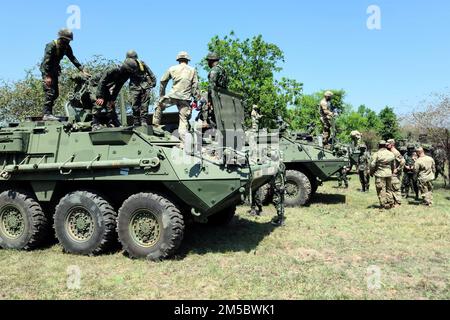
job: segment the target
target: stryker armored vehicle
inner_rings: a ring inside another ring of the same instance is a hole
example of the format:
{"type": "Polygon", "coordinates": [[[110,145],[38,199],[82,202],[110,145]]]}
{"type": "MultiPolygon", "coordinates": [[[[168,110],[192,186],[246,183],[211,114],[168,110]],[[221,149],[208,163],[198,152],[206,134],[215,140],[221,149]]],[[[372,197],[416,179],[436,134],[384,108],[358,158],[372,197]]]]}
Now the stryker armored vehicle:
{"type": "MultiPolygon", "coordinates": [[[[235,213],[236,207],[242,203],[247,195],[270,181],[279,165],[269,160],[265,163],[251,164],[247,155],[240,150],[237,135],[230,139],[224,147],[218,147],[213,157],[196,151],[189,152],[179,149],[179,140],[168,134],[155,133],[151,126],[138,127],[106,128],[94,132],[90,131],[91,114],[85,104],[74,103],[87,97],[90,92],[72,94],[66,108],[67,117],[58,122],[45,122],[39,119],[10,124],[0,130],[0,247],[8,249],[29,250],[39,248],[54,231],[65,252],[83,255],[94,255],[109,251],[118,241],[131,258],[146,258],[157,261],[173,256],[181,244],[185,230],[185,222],[189,219],[204,223],[223,224],[229,222],[235,213]]],[[[220,131],[242,132],[243,110],[240,98],[228,92],[214,93],[217,123],[220,131]]],[[[126,122],[124,106],[121,113],[122,123],[126,122]]]]}
{"type": "MultiPolygon", "coordinates": [[[[279,134],[279,142],[282,159],[286,167],[286,188],[285,205],[288,207],[295,207],[307,205],[317,191],[319,186],[324,182],[328,180],[343,168],[349,165],[349,161],[348,157],[337,156],[335,153],[322,147],[314,141],[313,137],[307,134],[291,132],[287,130],[287,124],[281,121],[281,126],[279,134]]],[[[258,191],[261,199],[267,204],[271,200],[272,192],[266,184],[258,191]]]]}

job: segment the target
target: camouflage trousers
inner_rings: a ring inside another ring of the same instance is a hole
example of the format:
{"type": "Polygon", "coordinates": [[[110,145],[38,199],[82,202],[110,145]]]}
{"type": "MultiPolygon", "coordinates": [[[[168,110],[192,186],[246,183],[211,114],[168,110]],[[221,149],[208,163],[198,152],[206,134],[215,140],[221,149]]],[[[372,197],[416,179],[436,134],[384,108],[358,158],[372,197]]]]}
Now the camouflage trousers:
{"type": "Polygon", "coordinates": [[[359,177],[362,188],[362,191],[369,191],[370,187],[370,174],[366,171],[359,171],[359,177]]]}
{"type": "Polygon", "coordinates": [[[427,182],[418,180],[418,183],[419,189],[421,193],[424,204],[428,205],[432,205],[433,203],[433,185],[432,181],[427,181],[427,182]]]}
{"type": "Polygon", "coordinates": [[[186,100],[182,100],[166,97],[161,100],[156,107],[155,112],[153,118],[153,126],[161,126],[162,115],[163,111],[168,107],[175,105],[178,107],[179,113],[179,126],[178,128],[179,136],[181,143],[182,148],[186,140],[186,136],[190,130],[190,124],[189,122],[192,116],[192,109],[190,103],[190,101],[186,100]]]}
{"type": "Polygon", "coordinates": [[[444,185],[446,188],[447,184],[447,179],[448,181],[445,171],[445,164],[443,163],[436,163],[436,169],[435,180],[436,180],[440,177],[438,176],[442,176],[444,180],[444,185]]]}
{"type": "Polygon", "coordinates": [[[401,176],[394,175],[392,178],[392,187],[394,204],[396,204],[401,205],[402,201],[401,184],[401,176]]]}
{"type": "Polygon", "coordinates": [[[280,166],[278,171],[275,177],[272,181],[271,185],[274,192],[273,203],[276,209],[277,213],[277,217],[272,221],[279,222],[281,225],[284,221],[285,213],[285,195],[286,191],[285,187],[286,179],[285,174],[286,176],[286,168],[284,164],[280,161],[280,166]]]}
{"type": "Polygon", "coordinates": [[[416,197],[418,198],[419,192],[417,181],[413,173],[405,173],[403,176],[401,190],[402,188],[402,194],[406,197],[408,197],[411,190],[414,192],[416,197]]]}
{"type": "Polygon", "coordinates": [[[328,145],[330,142],[331,135],[331,131],[332,125],[329,119],[325,117],[321,117],[321,121],[323,128],[323,143],[324,145],[328,145]]]}
{"type": "Polygon", "coordinates": [[[56,101],[59,96],[59,81],[58,76],[59,75],[55,74],[49,76],[53,79],[51,85],[47,85],[43,76],[43,89],[45,97],[44,108],[43,113],[44,115],[48,115],[53,113],[53,108],[56,101]]]}
{"type": "Polygon", "coordinates": [[[392,177],[376,177],[375,181],[376,187],[377,192],[381,208],[386,208],[386,209],[390,208],[394,205],[394,201],[392,183],[392,177]]]}
{"type": "Polygon", "coordinates": [[[130,96],[133,113],[134,126],[135,125],[147,124],[148,118],[148,111],[151,98],[151,89],[146,90],[144,89],[130,89],[130,96]]]}
{"type": "Polygon", "coordinates": [[[339,174],[338,179],[338,186],[341,187],[342,187],[343,184],[347,189],[349,186],[349,181],[347,173],[347,169],[343,168],[339,174]]]}

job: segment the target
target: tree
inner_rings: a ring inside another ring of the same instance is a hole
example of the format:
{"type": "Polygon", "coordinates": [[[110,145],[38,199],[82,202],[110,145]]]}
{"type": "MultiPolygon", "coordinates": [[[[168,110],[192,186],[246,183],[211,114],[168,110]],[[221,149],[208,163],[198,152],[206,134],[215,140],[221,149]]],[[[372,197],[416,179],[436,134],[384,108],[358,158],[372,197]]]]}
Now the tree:
{"type": "MultiPolygon", "coordinates": [[[[303,85],[295,80],[286,78],[276,79],[276,75],[283,70],[279,64],[284,62],[284,53],[278,46],[264,41],[261,35],[256,36],[250,39],[240,40],[232,31],[229,35],[222,38],[218,36],[213,37],[209,43],[208,48],[210,52],[215,52],[221,56],[222,60],[221,64],[226,70],[230,80],[229,89],[242,95],[246,101],[246,119],[250,118],[252,105],[256,104],[260,106],[262,114],[264,115],[263,126],[268,127],[273,127],[277,116],[281,116],[285,117],[287,114],[287,107],[296,103],[301,96],[303,85]]],[[[210,71],[205,60],[202,65],[205,70],[210,71]]]]}
{"type": "Polygon", "coordinates": [[[378,131],[382,139],[386,140],[393,139],[397,139],[395,140],[401,139],[400,128],[399,121],[395,113],[393,108],[387,106],[380,112],[379,117],[381,124],[378,131]]]}

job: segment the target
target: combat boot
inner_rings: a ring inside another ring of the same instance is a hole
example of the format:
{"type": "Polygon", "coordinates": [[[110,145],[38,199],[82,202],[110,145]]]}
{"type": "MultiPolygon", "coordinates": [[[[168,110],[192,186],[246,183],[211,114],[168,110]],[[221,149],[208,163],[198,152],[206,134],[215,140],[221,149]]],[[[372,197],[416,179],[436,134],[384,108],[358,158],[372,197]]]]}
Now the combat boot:
{"type": "Polygon", "coordinates": [[[277,216],[272,219],[271,224],[276,227],[281,227],[285,225],[285,219],[281,218],[283,217],[277,216]]]}

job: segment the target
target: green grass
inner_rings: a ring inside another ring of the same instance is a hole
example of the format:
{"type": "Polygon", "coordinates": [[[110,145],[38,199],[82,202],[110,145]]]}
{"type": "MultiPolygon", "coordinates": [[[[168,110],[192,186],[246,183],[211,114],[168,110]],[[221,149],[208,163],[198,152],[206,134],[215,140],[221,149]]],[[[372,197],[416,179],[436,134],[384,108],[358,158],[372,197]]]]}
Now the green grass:
{"type": "Polygon", "coordinates": [[[242,208],[229,228],[210,228],[203,226],[190,226],[179,256],[174,260],[158,263],[130,260],[121,253],[97,257],[82,257],[63,254],[60,246],[33,252],[17,252],[0,250],[0,299],[373,299],[450,299],[450,192],[441,188],[435,191],[435,206],[430,209],[412,203],[391,211],[381,211],[373,206],[378,202],[374,189],[368,195],[357,192],[359,185],[357,177],[353,175],[350,190],[335,189],[336,182],[330,182],[321,187],[314,203],[309,208],[287,209],[287,226],[276,230],[268,224],[274,213],[271,206],[261,218],[253,218],[246,214],[248,208],[242,208]],[[367,270],[372,264],[381,268],[381,290],[369,290],[367,284],[367,270]],[[80,290],[67,290],[68,266],[78,266],[82,272],[80,290]]]}

